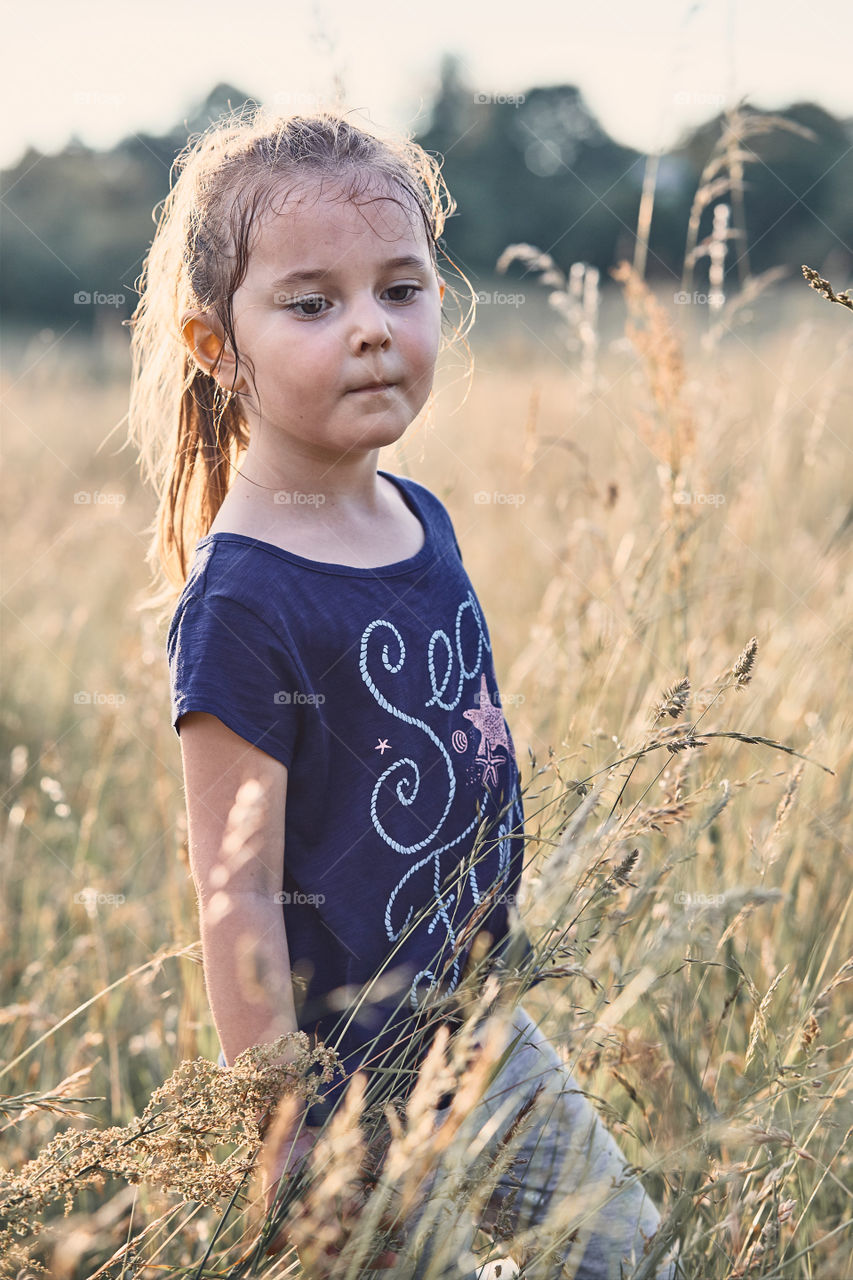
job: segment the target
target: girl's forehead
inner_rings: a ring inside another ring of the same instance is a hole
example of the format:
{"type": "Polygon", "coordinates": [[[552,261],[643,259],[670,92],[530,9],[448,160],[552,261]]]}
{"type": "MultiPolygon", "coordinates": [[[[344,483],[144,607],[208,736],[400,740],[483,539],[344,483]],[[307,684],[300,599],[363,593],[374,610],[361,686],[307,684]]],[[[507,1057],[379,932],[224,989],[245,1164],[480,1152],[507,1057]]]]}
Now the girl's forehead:
{"type": "Polygon", "coordinates": [[[323,265],[306,261],[310,255],[327,251],[340,254],[349,251],[389,257],[393,251],[419,253],[429,262],[430,246],[421,214],[412,196],[386,182],[376,182],[365,188],[353,191],[339,181],[308,181],[272,192],[255,224],[249,268],[281,267],[282,259],[305,258],[302,266],[323,265]]]}

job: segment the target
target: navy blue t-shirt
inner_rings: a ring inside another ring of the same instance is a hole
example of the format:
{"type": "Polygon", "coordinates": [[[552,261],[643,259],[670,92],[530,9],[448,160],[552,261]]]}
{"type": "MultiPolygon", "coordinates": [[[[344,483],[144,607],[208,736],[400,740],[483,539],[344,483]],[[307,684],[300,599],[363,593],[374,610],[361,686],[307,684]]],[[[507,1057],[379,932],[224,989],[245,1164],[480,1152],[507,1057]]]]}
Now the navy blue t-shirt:
{"type": "Polygon", "coordinates": [[[524,847],[524,814],[513,742],[501,708],[486,622],[464,566],[449,515],[437,496],[416,482],[380,470],[399,489],[423,526],[425,542],[414,557],[369,569],[313,561],[249,536],[219,531],[201,539],[167,634],[174,727],[187,711],[206,711],[288,768],[282,905],[299,1027],[339,1050],[346,1074],[321,1087],[326,1100],[309,1109],[308,1123],[320,1123],[340,1099],[350,1073],[362,1066],[368,1073],[368,1097],[406,1096],[430,1041],[420,1030],[426,995],[452,992],[459,982],[474,933],[486,928],[494,941],[491,956],[508,958],[510,918],[517,924],[514,965],[533,952],[516,913],[524,847]],[[414,1056],[400,1058],[403,1040],[414,1056]]]}

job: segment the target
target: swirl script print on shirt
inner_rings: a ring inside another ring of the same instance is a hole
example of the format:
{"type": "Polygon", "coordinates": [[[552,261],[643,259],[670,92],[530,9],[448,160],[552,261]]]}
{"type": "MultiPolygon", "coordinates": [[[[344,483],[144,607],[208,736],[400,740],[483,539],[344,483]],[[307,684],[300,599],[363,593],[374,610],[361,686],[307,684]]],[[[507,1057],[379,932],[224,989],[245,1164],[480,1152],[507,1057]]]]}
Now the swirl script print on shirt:
{"type": "MultiPolygon", "coordinates": [[[[456,892],[442,888],[443,873],[471,847],[490,797],[498,787],[502,775],[515,779],[515,753],[501,708],[492,701],[484,668],[484,655],[491,652],[485,626],[472,591],[457,607],[453,638],[440,628],[432,632],[423,659],[430,696],[422,708],[407,709],[393,702],[393,676],[401,673],[406,663],[419,660],[409,652],[398,626],[383,617],[372,620],[361,632],[359,666],[362,680],[380,707],[405,726],[406,752],[391,759],[375,782],[370,799],[370,821],[379,838],[408,863],[384,908],[384,923],[388,939],[395,942],[410,925],[414,909],[411,905],[402,921],[398,899],[414,877],[431,876],[431,911],[422,922],[431,936],[442,930],[455,953],[457,932],[450,914],[456,900],[456,892]],[[442,775],[443,810],[434,813],[415,838],[399,839],[394,820],[401,810],[416,809],[424,768],[442,775]],[[456,830],[446,829],[460,784],[477,792],[474,802],[461,812],[473,815],[456,830]],[[433,706],[447,713],[445,723],[452,728],[447,739],[415,712],[433,706]],[[465,657],[462,633],[466,623],[476,627],[476,652],[465,657]]],[[[478,881],[476,864],[466,870],[474,906],[480,903],[484,892],[497,893],[510,869],[511,831],[521,832],[524,814],[516,787],[514,797],[496,826],[497,872],[484,887],[478,881]]],[[[415,975],[408,995],[413,1008],[437,982],[437,975],[428,967],[415,975]]],[[[455,954],[447,992],[455,991],[460,975],[460,956],[455,954]]],[[[376,747],[383,756],[395,737],[389,721],[389,733],[376,747]]]]}

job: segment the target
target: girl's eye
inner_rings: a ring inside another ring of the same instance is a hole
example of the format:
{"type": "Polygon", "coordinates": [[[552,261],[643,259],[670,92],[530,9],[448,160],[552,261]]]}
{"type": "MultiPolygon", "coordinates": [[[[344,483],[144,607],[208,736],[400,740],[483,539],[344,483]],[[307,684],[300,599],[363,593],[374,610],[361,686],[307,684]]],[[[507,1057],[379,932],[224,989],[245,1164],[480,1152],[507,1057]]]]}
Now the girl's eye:
{"type": "MultiPolygon", "coordinates": [[[[316,318],[324,314],[323,307],[327,300],[323,295],[315,294],[311,294],[298,297],[285,304],[285,309],[304,319],[316,318]]],[[[416,294],[421,291],[421,286],[410,284],[400,284],[391,286],[385,291],[392,302],[399,304],[411,302],[416,294]],[[392,296],[396,293],[401,293],[406,296],[392,296]]]]}
{"type": "MultiPolygon", "coordinates": [[[[420,291],[420,287],[415,285],[407,284],[401,284],[390,286],[387,292],[390,294],[396,291],[403,291],[413,296],[416,293],[420,291]]],[[[399,297],[390,299],[395,302],[407,302],[412,300],[411,296],[399,297]]]]}
{"type": "Polygon", "coordinates": [[[312,318],[322,313],[319,309],[312,308],[321,308],[326,299],[321,295],[312,294],[302,296],[293,300],[284,308],[306,318],[312,318]],[[308,308],[308,310],[299,310],[297,309],[308,308]]]}

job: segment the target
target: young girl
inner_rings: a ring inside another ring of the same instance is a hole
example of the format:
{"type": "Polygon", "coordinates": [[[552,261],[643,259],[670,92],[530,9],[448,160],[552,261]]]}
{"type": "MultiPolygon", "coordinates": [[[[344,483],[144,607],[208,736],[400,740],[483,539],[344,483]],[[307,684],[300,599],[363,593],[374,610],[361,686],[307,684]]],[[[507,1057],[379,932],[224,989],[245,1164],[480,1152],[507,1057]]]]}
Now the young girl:
{"type": "MultiPolygon", "coordinates": [[[[182,747],[192,873],[198,895],[206,985],[225,1064],[247,1047],[298,1029],[338,1050],[344,1067],[305,1114],[300,1138],[273,1154],[276,1178],[306,1152],[359,1067],[367,1074],[367,1103],[407,1097],[439,1021],[427,1017],[433,1000],[456,990],[476,940],[494,970],[529,967],[532,950],[515,907],[525,845],[519,771],[497,686],[488,629],[443,503],[421,484],[377,467],[379,450],[398,441],[429,399],[440,342],[445,286],[436,265],[441,233],[452,204],[435,161],[410,141],[382,141],[334,111],[278,119],[261,110],[222,120],[185,148],[145,266],[134,324],[131,429],[162,498],[151,559],[165,571],[174,604],[168,636],[173,722],[182,747]],[[261,784],[263,814],[238,844],[224,839],[237,792],[249,778],[261,784]]],[[[524,1101],[544,1080],[550,1100],[524,1151],[528,1169],[522,1201],[528,1221],[541,1221],[550,1203],[596,1181],[604,1193],[564,1252],[580,1278],[616,1275],[623,1256],[635,1261],[659,1216],[557,1055],[520,1005],[514,1012],[514,1049],[493,1096],[524,1101]]]]}

